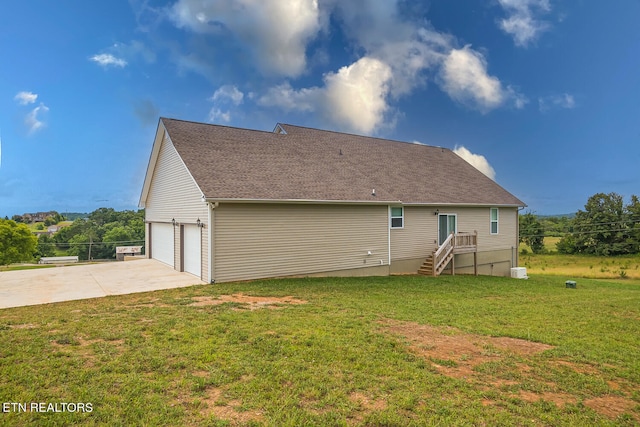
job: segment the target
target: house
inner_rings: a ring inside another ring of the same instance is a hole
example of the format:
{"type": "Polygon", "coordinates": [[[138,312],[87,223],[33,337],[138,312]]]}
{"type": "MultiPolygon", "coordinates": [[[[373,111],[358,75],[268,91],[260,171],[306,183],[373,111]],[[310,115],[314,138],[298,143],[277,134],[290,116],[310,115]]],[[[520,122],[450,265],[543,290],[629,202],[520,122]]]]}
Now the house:
{"type": "Polygon", "coordinates": [[[282,124],[278,124],[273,132],[260,131],[161,118],[158,125],[139,204],[145,210],[147,256],[161,261],[180,271],[190,272],[207,282],[222,282],[282,276],[383,275],[421,272],[435,276],[445,270],[455,273],[507,275],[518,262],[518,210],[524,203],[448,149],[282,124]]]}
{"type": "Polygon", "coordinates": [[[30,223],[41,222],[45,221],[47,217],[52,216],[53,216],[57,213],[54,211],[51,211],[47,212],[26,213],[22,215],[24,221],[30,223]]]}

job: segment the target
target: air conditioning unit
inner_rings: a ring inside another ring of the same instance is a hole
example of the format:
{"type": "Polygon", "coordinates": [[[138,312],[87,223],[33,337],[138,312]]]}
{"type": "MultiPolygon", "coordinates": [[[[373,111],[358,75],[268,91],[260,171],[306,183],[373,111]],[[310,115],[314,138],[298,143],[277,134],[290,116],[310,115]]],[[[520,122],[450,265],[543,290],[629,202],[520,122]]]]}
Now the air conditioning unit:
{"type": "Polygon", "coordinates": [[[520,279],[528,279],[528,278],[525,267],[516,267],[510,269],[511,278],[520,279]]]}

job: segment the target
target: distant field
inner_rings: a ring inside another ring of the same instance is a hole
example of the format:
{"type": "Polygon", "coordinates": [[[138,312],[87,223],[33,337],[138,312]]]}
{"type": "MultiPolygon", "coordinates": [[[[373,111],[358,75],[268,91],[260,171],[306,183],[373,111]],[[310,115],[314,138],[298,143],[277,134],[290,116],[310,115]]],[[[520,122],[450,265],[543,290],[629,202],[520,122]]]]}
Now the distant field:
{"type": "MultiPolygon", "coordinates": [[[[557,242],[559,242],[561,238],[559,237],[545,237],[544,240],[544,245],[547,252],[556,252],[557,250],[556,246],[557,242]]],[[[530,254],[532,252],[529,246],[523,243],[520,243],[519,247],[520,251],[522,251],[522,249],[526,249],[530,254]]]]}
{"type": "Polygon", "coordinates": [[[608,279],[640,279],[640,255],[613,257],[602,257],[583,255],[571,255],[549,254],[529,255],[520,255],[520,266],[527,268],[528,274],[543,274],[562,275],[576,277],[608,279]]]}

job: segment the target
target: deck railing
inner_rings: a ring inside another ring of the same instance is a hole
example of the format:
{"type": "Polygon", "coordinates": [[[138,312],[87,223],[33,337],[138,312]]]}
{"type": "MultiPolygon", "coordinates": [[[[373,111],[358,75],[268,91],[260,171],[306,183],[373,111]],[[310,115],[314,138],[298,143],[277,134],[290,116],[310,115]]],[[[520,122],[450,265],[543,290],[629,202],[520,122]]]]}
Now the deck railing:
{"type": "Polygon", "coordinates": [[[446,265],[448,261],[449,257],[453,251],[455,246],[455,236],[452,232],[443,243],[434,251],[433,256],[433,275],[437,276],[440,272],[446,265]]]}
{"type": "Polygon", "coordinates": [[[476,231],[472,233],[464,232],[456,233],[455,236],[454,249],[454,253],[460,253],[477,252],[477,231],[476,231]]]}
{"type": "Polygon", "coordinates": [[[433,253],[433,275],[438,276],[450,261],[452,262],[453,254],[470,253],[474,253],[474,271],[476,268],[475,254],[477,251],[477,231],[471,233],[465,232],[455,233],[451,233],[447,238],[433,253]]]}

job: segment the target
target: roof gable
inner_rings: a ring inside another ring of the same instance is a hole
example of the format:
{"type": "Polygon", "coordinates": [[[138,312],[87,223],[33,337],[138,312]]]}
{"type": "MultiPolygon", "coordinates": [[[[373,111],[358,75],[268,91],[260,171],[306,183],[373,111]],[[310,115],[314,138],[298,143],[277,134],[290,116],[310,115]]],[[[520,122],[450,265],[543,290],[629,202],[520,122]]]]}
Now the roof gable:
{"type": "Polygon", "coordinates": [[[165,128],[184,163],[207,199],[282,200],[423,204],[503,205],[524,206],[521,201],[448,149],[281,124],[276,125],[277,132],[267,132],[161,118],[161,125],[165,128]]]}

